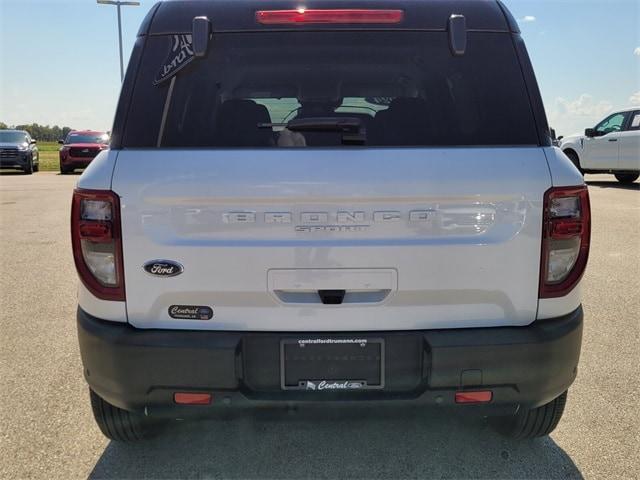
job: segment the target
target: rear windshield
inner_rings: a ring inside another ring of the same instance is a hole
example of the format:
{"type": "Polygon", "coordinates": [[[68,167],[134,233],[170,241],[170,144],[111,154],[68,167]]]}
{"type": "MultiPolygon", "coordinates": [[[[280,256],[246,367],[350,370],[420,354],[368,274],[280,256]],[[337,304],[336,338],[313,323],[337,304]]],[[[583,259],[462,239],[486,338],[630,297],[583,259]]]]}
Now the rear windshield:
{"type": "Polygon", "coordinates": [[[447,34],[443,32],[335,32],[276,32],[215,34],[205,59],[196,59],[176,74],[174,79],[153,84],[174,45],[174,36],[150,36],[147,41],[124,130],[122,146],[136,148],[163,147],[261,148],[295,147],[414,146],[453,146],[538,145],[538,139],[534,120],[523,77],[511,37],[508,33],[469,32],[466,54],[457,58],[450,53],[447,34]]]}

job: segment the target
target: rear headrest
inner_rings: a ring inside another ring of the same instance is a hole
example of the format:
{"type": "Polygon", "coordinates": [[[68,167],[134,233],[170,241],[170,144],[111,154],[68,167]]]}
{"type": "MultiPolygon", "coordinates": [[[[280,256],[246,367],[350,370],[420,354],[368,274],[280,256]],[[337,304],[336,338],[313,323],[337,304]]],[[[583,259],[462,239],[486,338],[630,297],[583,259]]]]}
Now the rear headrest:
{"type": "Polygon", "coordinates": [[[423,145],[428,144],[430,138],[433,134],[428,104],[424,99],[400,97],[393,100],[390,104],[388,109],[380,112],[375,116],[371,137],[371,144],[404,146],[415,145],[423,145]]]}
{"type": "Polygon", "coordinates": [[[260,105],[251,100],[239,99],[226,100],[218,109],[216,124],[217,126],[217,143],[222,146],[239,147],[268,146],[273,144],[273,135],[271,128],[265,128],[261,129],[256,126],[260,123],[270,123],[271,119],[268,110],[264,105],[260,105]]]}
{"type": "Polygon", "coordinates": [[[417,110],[423,112],[428,110],[428,104],[424,99],[420,98],[414,98],[400,97],[395,99],[390,103],[388,111],[394,113],[398,112],[415,111],[417,110]]]}

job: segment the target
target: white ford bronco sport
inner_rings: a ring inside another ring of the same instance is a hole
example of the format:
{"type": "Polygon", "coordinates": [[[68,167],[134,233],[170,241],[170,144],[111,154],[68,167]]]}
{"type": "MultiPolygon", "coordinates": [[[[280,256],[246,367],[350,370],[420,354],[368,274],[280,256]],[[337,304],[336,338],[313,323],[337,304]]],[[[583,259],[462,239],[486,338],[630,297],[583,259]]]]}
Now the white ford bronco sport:
{"type": "Polygon", "coordinates": [[[138,33],[115,116],[110,151],[101,152],[79,180],[72,204],[72,245],[80,280],[78,325],[81,354],[96,421],[108,438],[127,441],[144,438],[167,420],[239,407],[321,402],[399,402],[465,409],[484,415],[505,434],[519,438],[546,435],[557,426],[578,367],[583,321],[579,288],[589,252],[590,216],[588,193],[578,169],[551,142],[543,105],[529,58],[513,17],[498,0],[214,0],[163,2],[153,7],[138,33]]]}

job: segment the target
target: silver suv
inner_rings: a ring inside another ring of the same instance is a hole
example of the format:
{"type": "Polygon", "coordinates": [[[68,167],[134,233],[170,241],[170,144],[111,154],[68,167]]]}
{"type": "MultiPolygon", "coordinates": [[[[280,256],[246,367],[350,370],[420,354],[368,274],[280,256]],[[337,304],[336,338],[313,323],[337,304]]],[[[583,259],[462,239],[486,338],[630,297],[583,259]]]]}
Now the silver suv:
{"type": "Polygon", "coordinates": [[[108,438],[131,441],[146,436],[162,420],[248,406],[283,405],[307,402],[411,403],[434,408],[449,406],[490,416],[499,430],[517,438],[546,435],[556,427],[577,371],[583,322],[580,286],[589,251],[590,220],[588,191],[579,172],[552,142],[537,83],[515,21],[499,1],[451,0],[309,0],[304,10],[294,0],[165,1],[154,8],[140,30],[121,92],[109,150],[100,153],[80,178],[72,207],[72,241],[80,279],[78,321],[80,347],[96,421],[108,438]]]}

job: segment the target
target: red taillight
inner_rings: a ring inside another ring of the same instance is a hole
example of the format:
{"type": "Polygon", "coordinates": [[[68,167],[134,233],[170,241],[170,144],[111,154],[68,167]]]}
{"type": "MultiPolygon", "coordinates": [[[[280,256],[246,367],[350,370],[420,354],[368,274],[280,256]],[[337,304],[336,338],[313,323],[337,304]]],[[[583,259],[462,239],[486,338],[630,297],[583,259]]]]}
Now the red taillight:
{"type": "Polygon", "coordinates": [[[578,284],[584,273],[587,264],[590,245],[590,236],[591,222],[588,190],[586,186],[577,186],[573,187],[558,187],[552,188],[545,193],[544,204],[539,298],[554,298],[567,295],[578,284]]]}
{"type": "Polygon", "coordinates": [[[102,221],[87,222],[81,221],[79,224],[79,234],[80,238],[92,241],[98,243],[106,243],[113,240],[111,222],[100,222],[102,221]]]}
{"type": "Polygon", "coordinates": [[[85,286],[92,294],[101,299],[125,301],[124,274],[122,259],[122,248],[119,197],[112,191],[75,189],[73,196],[71,214],[71,229],[72,245],[75,264],[80,278],[85,286]]]}
{"type": "Polygon", "coordinates": [[[266,10],[256,12],[256,19],[258,23],[266,25],[283,24],[396,24],[402,21],[404,13],[402,10],[374,9],[307,9],[301,8],[292,10],[266,10]]]}
{"type": "Polygon", "coordinates": [[[570,238],[581,235],[584,227],[583,221],[579,220],[566,220],[560,219],[552,222],[551,227],[551,238],[558,239],[566,238],[570,238]]]}
{"type": "Polygon", "coordinates": [[[178,392],[174,394],[174,401],[176,404],[189,405],[209,405],[212,400],[212,395],[207,393],[183,392],[178,392]]]}
{"type": "Polygon", "coordinates": [[[463,404],[474,403],[489,403],[492,399],[492,391],[462,391],[455,393],[455,403],[463,404]]]}

